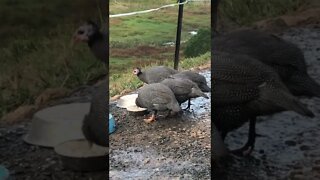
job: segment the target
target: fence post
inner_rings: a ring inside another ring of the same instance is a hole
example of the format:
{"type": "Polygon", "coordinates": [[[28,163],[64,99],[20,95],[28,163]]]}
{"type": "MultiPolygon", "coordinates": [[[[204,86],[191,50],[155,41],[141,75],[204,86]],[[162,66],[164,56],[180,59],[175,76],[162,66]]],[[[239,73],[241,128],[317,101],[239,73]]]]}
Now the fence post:
{"type": "MultiPolygon", "coordinates": [[[[179,9],[178,18],[177,26],[176,41],[175,54],[174,65],[174,69],[178,70],[179,60],[179,52],[180,48],[181,34],[182,24],[183,12],[183,8],[184,4],[180,4],[182,5],[179,5],[179,9]]],[[[185,1],[183,0],[178,0],[179,3],[183,3],[185,1]]]]}

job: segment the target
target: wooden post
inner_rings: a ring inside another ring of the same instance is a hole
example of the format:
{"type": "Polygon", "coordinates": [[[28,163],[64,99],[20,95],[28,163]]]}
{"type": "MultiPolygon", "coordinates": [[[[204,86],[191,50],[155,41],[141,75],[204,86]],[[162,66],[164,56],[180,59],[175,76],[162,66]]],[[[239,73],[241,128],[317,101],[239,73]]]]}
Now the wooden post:
{"type": "MultiPolygon", "coordinates": [[[[177,26],[176,41],[175,54],[174,65],[174,69],[178,70],[179,60],[179,52],[180,48],[181,34],[182,25],[183,11],[183,6],[184,6],[182,3],[180,6],[179,4],[179,8],[178,19],[177,26]]],[[[184,0],[180,0],[177,2],[181,3],[185,1],[184,0]]]]}

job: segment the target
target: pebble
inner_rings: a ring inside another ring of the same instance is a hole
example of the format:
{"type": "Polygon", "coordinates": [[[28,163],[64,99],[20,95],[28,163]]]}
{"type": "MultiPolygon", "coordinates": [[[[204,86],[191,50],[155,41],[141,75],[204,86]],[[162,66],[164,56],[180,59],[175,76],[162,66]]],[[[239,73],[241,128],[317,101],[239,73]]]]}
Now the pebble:
{"type": "Polygon", "coordinates": [[[308,146],[304,145],[302,145],[301,147],[300,145],[300,150],[305,151],[312,149],[308,146]]]}
{"type": "Polygon", "coordinates": [[[297,143],[296,142],[291,140],[287,140],[286,142],[285,140],[285,144],[289,146],[295,146],[297,143]]]}
{"type": "Polygon", "coordinates": [[[146,158],[143,163],[146,164],[148,164],[150,162],[150,158],[146,158]]]}
{"type": "Polygon", "coordinates": [[[291,178],[291,180],[305,180],[305,176],[304,176],[300,174],[295,174],[297,175],[293,175],[291,178]]]}
{"type": "Polygon", "coordinates": [[[316,171],[320,173],[320,165],[316,165],[311,168],[313,169],[311,170],[316,171]]]}

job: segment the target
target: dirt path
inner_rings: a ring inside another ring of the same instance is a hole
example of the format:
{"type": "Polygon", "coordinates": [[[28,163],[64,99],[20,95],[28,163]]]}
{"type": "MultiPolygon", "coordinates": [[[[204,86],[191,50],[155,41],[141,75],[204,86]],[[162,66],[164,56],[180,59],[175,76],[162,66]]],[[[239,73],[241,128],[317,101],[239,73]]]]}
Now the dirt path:
{"type": "MultiPolygon", "coordinates": [[[[181,116],[164,119],[163,118],[151,124],[147,124],[143,122],[143,117],[139,116],[135,117],[126,113],[126,110],[117,108],[115,104],[111,105],[110,112],[114,115],[117,120],[118,128],[116,132],[110,136],[110,179],[126,179],[130,178],[141,179],[210,179],[210,159],[211,155],[210,150],[210,100],[202,98],[193,99],[191,108],[193,112],[184,112],[181,116]]],[[[207,78],[207,82],[210,78],[210,72],[207,71],[203,73],[207,78]]]]}
{"type": "MultiPolygon", "coordinates": [[[[312,119],[304,117],[292,112],[284,112],[267,117],[261,118],[257,124],[257,133],[264,136],[257,138],[256,147],[251,157],[247,158],[237,158],[229,162],[223,171],[226,173],[215,179],[221,179],[225,180],[232,179],[242,179],[249,180],[257,179],[261,180],[266,179],[306,179],[311,180],[316,179],[320,179],[320,98],[313,98],[311,99],[302,99],[315,114],[316,117],[312,119]]],[[[306,28],[293,28],[283,32],[282,37],[298,45],[304,51],[305,57],[308,67],[308,73],[320,84],[320,29],[316,26],[306,28]]],[[[248,124],[245,124],[244,126],[230,134],[227,139],[227,143],[231,149],[242,146],[246,142],[248,124]]]]}

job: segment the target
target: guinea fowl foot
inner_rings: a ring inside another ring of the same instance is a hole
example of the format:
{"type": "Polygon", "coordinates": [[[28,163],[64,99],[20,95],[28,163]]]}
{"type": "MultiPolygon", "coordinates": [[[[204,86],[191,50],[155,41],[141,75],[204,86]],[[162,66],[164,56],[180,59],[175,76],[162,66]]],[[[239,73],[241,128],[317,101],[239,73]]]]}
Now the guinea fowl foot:
{"type": "Polygon", "coordinates": [[[190,110],[190,108],[192,104],[191,103],[189,104],[188,105],[185,109],[182,110],[190,110]]]}
{"type": "Polygon", "coordinates": [[[181,109],[184,110],[190,110],[190,107],[185,107],[187,108],[181,109]]]}
{"type": "Polygon", "coordinates": [[[233,150],[232,149],[231,153],[237,156],[245,157],[250,155],[252,152],[254,148],[252,147],[254,146],[245,146],[239,149],[233,150]]]}
{"type": "Polygon", "coordinates": [[[147,123],[150,123],[154,121],[155,121],[155,115],[154,114],[149,118],[143,120],[147,123]]]}

